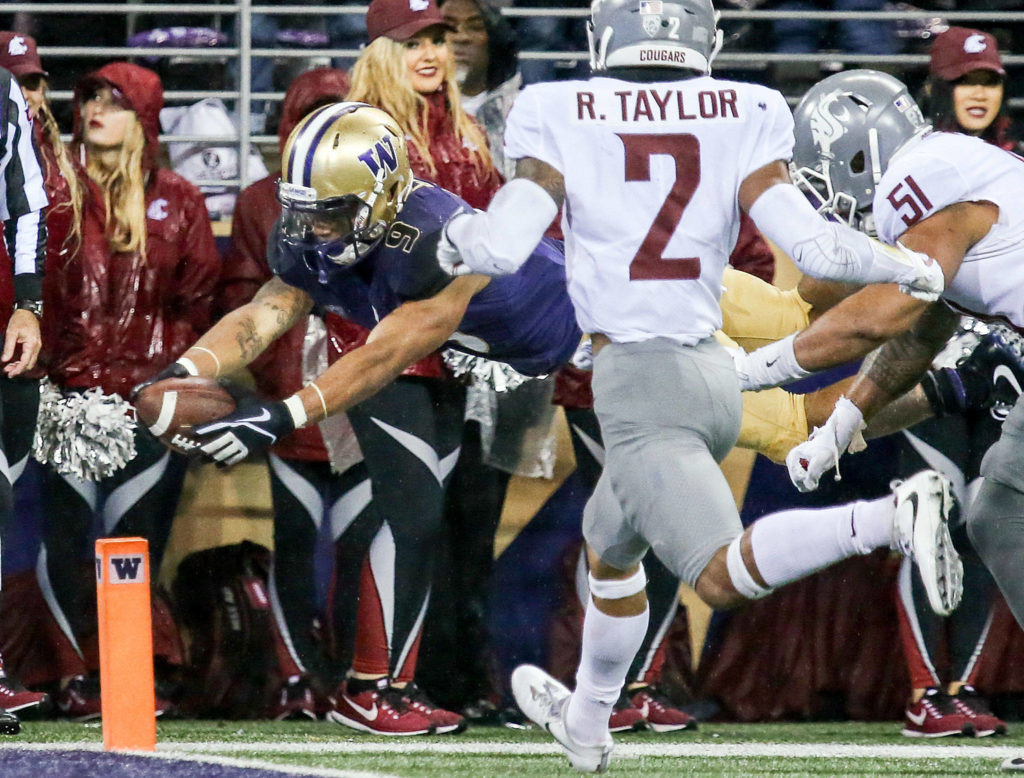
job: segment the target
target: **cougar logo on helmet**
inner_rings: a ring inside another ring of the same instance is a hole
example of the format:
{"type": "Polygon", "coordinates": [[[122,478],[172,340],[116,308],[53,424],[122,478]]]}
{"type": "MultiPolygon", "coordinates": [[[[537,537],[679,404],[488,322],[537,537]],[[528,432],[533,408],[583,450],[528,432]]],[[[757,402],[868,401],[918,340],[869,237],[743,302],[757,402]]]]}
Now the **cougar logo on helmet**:
{"type": "Polygon", "coordinates": [[[831,158],[831,144],[845,133],[843,122],[835,113],[846,110],[838,104],[839,92],[832,92],[822,97],[815,107],[809,118],[809,128],[821,158],[831,158]]]}
{"type": "Polygon", "coordinates": [[[297,125],[286,142],[282,157],[284,161],[277,196],[283,208],[278,234],[279,249],[290,253],[317,271],[324,282],[332,265],[352,265],[374,248],[397,217],[411,189],[413,181],[403,130],[387,113],[366,104],[346,102],[327,105],[313,112],[297,125]]]}

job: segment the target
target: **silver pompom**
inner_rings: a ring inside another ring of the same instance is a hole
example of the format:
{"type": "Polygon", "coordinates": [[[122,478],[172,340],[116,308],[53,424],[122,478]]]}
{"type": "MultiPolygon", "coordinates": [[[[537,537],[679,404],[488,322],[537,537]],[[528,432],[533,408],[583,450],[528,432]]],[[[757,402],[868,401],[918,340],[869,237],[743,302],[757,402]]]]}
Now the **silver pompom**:
{"type": "Polygon", "coordinates": [[[98,481],[111,475],[122,468],[135,457],[135,424],[130,404],[116,394],[106,396],[98,386],[83,392],[72,392],[65,395],[51,383],[44,381],[41,386],[41,395],[32,455],[41,463],[51,465],[61,474],[74,476],[87,481],[98,481]]]}
{"type": "Polygon", "coordinates": [[[473,383],[481,383],[495,392],[502,393],[512,390],[535,378],[524,375],[515,370],[507,364],[468,354],[451,349],[446,349],[441,353],[444,361],[455,377],[468,376],[473,383]]]}

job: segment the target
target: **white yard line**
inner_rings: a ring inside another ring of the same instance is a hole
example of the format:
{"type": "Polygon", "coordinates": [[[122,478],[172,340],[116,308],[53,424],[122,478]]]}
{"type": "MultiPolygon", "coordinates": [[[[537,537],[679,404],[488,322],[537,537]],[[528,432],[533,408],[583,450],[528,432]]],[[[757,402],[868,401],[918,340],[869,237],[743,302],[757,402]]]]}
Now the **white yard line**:
{"type": "MultiPolygon", "coordinates": [[[[912,744],[903,745],[811,743],[689,743],[622,743],[616,743],[616,758],[662,757],[755,757],[948,759],[957,758],[984,758],[999,759],[1024,755],[1024,744],[989,746],[950,744],[946,745],[912,744]]],[[[414,753],[503,755],[544,755],[561,753],[556,743],[494,743],[431,739],[364,742],[356,739],[339,741],[275,743],[226,741],[202,742],[165,742],[158,745],[157,756],[246,753],[267,754],[339,754],[414,753]]],[[[101,750],[101,744],[65,742],[61,743],[11,744],[12,747],[40,750],[101,750]]],[[[335,777],[380,776],[376,773],[301,768],[305,773],[335,777]]],[[[299,769],[264,765],[264,769],[299,769]]]]}

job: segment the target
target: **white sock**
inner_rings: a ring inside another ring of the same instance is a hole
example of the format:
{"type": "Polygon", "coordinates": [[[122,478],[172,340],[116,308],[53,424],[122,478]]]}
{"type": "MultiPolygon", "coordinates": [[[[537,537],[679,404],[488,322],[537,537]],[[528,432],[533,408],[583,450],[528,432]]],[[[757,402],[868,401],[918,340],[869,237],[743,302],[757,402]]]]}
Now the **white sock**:
{"type": "Polygon", "coordinates": [[[820,509],[794,509],[764,516],[754,524],[750,539],[756,565],[762,577],[771,589],[799,579],[848,557],[866,554],[879,547],[889,548],[891,544],[894,510],[893,497],[889,497],[820,509]]]}
{"type": "Polygon", "coordinates": [[[576,676],[576,688],[571,697],[566,712],[566,725],[571,738],[582,745],[597,745],[605,743],[609,739],[608,725],[613,706],[620,694],[630,666],[643,641],[649,622],[649,608],[639,615],[630,617],[614,617],[601,612],[589,598],[583,627],[581,657],[576,676]]]}

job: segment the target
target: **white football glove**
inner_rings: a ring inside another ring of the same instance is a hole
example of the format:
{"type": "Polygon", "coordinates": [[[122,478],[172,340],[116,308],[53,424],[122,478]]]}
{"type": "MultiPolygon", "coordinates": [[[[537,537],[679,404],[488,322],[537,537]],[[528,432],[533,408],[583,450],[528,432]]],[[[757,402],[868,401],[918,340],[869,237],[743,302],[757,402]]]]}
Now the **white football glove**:
{"type": "Polygon", "coordinates": [[[581,341],[571,359],[571,364],[578,369],[585,371],[593,371],[594,355],[592,342],[589,338],[581,341]]]}
{"type": "Polygon", "coordinates": [[[449,275],[455,277],[469,274],[473,272],[464,262],[460,253],[448,237],[448,227],[461,216],[470,216],[460,212],[451,217],[442,229],[436,252],[437,261],[442,270],[449,275]]]}
{"type": "Polygon", "coordinates": [[[865,426],[861,410],[845,397],[840,397],[832,414],[823,426],[815,429],[806,441],[793,448],[785,458],[791,480],[800,492],[810,492],[818,487],[821,476],[830,469],[836,468],[836,480],[841,479],[838,468],[840,456],[848,450],[859,451],[865,447],[861,433],[865,426]]]}
{"type": "Polygon", "coordinates": [[[912,250],[897,240],[893,253],[898,251],[902,256],[898,259],[909,266],[907,277],[897,284],[900,291],[916,299],[929,302],[937,300],[944,290],[945,281],[941,265],[926,254],[912,250]]]}

